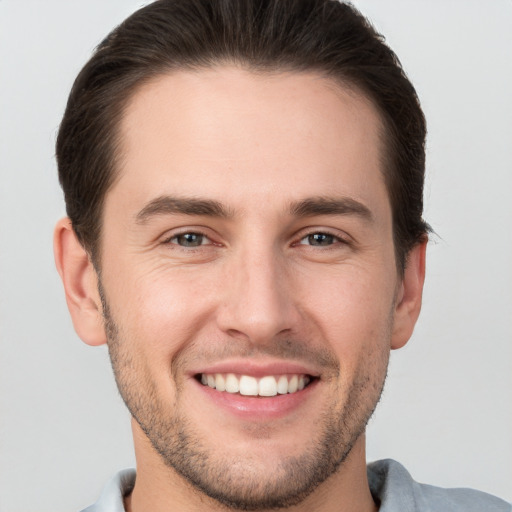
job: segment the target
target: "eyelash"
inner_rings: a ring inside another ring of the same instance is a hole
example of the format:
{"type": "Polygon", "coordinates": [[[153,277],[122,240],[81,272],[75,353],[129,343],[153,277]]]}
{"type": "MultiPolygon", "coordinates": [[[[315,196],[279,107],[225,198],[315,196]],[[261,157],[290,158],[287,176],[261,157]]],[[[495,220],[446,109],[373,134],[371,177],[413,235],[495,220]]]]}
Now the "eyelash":
{"type": "MultiPolygon", "coordinates": [[[[189,231],[184,231],[180,233],[176,233],[164,240],[162,244],[169,244],[174,245],[182,249],[189,250],[197,249],[206,245],[218,245],[211,241],[211,239],[204,232],[191,230],[189,231]],[[202,238],[199,244],[188,246],[177,243],[177,239],[188,235],[198,236],[202,238]],[[205,239],[211,243],[203,243],[205,239]],[[172,241],[176,239],[176,243],[172,241]]],[[[292,244],[293,246],[302,245],[313,247],[333,248],[331,247],[338,244],[346,245],[350,245],[350,242],[346,239],[330,232],[326,230],[317,230],[315,231],[311,231],[305,234],[295,242],[292,244]],[[332,242],[327,245],[308,243],[303,243],[303,241],[309,238],[309,242],[311,242],[313,237],[317,237],[320,236],[324,236],[332,239],[332,242]]]]}
{"type": "Polygon", "coordinates": [[[211,244],[207,244],[201,243],[206,239],[211,241],[209,237],[205,234],[199,231],[195,231],[189,230],[191,231],[184,231],[180,233],[176,233],[164,240],[162,244],[168,244],[175,245],[183,249],[189,250],[192,249],[196,249],[202,246],[211,244]],[[173,240],[183,237],[188,235],[193,235],[198,237],[202,237],[204,239],[197,245],[190,245],[192,246],[181,245],[178,243],[173,243],[173,240]]]}
{"type": "Polygon", "coordinates": [[[328,231],[322,230],[309,232],[299,240],[295,245],[306,245],[312,247],[331,247],[337,244],[347,245],[350,243],[346,239],[332,233],[328,231]],[[318,237],[320,236],[326,237],[332,239],[331,243],[327,245],[322,245],[320,244],[316,245],[312,243],[307,244],[302,242],[308,238],[310,243],[314,237],[318,237]]]}

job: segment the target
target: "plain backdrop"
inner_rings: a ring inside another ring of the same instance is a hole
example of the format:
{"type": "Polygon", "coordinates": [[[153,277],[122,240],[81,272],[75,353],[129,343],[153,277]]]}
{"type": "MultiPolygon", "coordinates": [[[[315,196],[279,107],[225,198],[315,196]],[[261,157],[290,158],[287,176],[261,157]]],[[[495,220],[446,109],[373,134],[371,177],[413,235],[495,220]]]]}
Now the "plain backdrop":
{"type": "MultiPolygon", "coordinates": [[[[429,126],[425,217],[438,233],[428,250],[428,269],[423,312],[414,335],[407,347],[393,354],[386,391],[368,430],[368,459],[391,457],[401,461],[419,481],[442,486],[471,486],[512,500],[512,6],[511,0],[358,0],[355,4],[369,17],[397,53],[420,95],[429,126]]],[[[129,418],[115,388],[105,348],[88,348],[75,335],[66,308],[61,284],[54,268],[51,241],[54,222],[65,213],[54,161],[54,139],[72,81],[96,45],[117,24],[144,2],[131,0],[24,0],[0,0],[0,512],[60,512],[78,510],[94,502],[104,482],[118,469],[134,465],[129,418]]]]}

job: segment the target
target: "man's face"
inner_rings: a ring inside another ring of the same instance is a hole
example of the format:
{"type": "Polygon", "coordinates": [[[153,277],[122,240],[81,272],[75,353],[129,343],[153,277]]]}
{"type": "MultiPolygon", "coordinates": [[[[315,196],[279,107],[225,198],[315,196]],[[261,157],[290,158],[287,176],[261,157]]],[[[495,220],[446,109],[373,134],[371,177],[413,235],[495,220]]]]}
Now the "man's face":
{"type": "Polygon", "coordinates": [[[111,356],[120,392],[137,422],[134,428],[149,438],[146,448],[204,492],[227,504],[248,508],[289,505],[303,498],[337,469],[359,438],[377,402],[384,382],[400,284],[396,274],[390,205],[383,178],[379,118],[373,106],[361,96],[315,74],[255,74],[228,66],[196,72],[174,72],[140,88],[129,105],[121,126],[120,177],[106,196],[102,237],[101,284],[111,356]]]}

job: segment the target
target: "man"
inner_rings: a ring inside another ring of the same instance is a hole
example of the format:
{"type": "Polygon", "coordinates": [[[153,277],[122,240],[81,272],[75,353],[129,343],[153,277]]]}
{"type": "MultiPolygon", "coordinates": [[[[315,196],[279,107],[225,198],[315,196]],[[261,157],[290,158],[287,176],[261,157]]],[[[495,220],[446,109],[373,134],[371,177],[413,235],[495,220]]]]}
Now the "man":
{"type": "Polygon", "coordinates": [[[352,6],[330,1],[159,1],[136,12],[104,41],[76,80],[58,136],[57,157],[69,218],[58,223],[55,234],[56,259],[76,331],[90,345],[108,344],[118,388],[131,414],[138,473],[122,472],[108,484],[99,502],[88,510],[271,510],[510,510],[506,502],[475,491],[443,490],[416,484],[400,464],[385,460],[366,467],[364,430],[383,389],[390,349],[400,348],[409,340],[420,310],[428,227],[422,218],[425,124],[416,94],[391,51],[352,6]]]}

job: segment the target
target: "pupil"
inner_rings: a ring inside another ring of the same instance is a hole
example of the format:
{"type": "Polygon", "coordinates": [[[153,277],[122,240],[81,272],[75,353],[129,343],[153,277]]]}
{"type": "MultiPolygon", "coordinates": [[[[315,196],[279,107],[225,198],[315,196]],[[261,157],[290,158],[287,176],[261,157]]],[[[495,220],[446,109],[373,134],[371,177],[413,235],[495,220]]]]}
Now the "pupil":
{"type": "Polygon", "coordinates": [[[178,239],[178,243],[183,246],[192,247],[196,247],[202,245],[203,235],[192,233],[187,233],[185,234],[179,235],[178,239]]]}
{"type": "Polygon", "coordinates": [[[322,246],[324,246],[332,244],[333,240],[333,236],[328,234],[322,233],[314,233],[316,234],[309,235],[309,241],[311,245],[322,246]]]}

